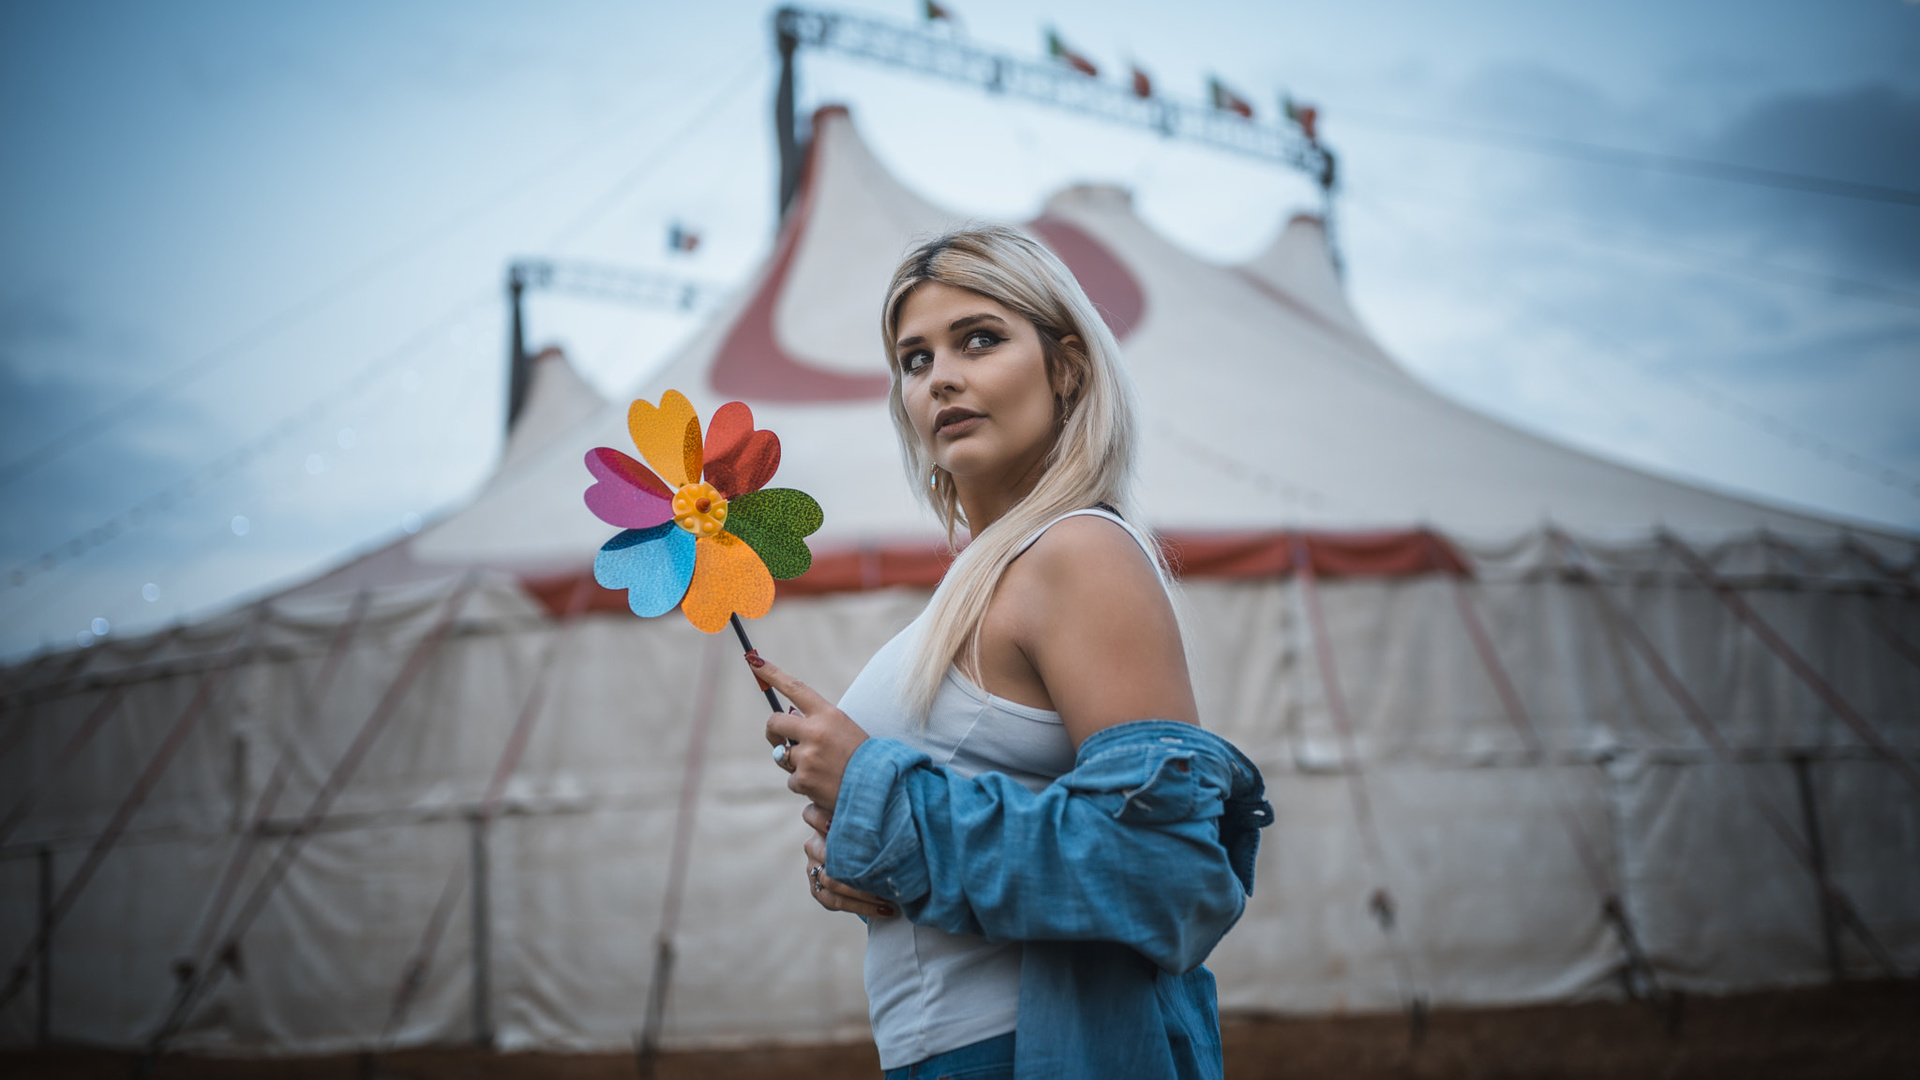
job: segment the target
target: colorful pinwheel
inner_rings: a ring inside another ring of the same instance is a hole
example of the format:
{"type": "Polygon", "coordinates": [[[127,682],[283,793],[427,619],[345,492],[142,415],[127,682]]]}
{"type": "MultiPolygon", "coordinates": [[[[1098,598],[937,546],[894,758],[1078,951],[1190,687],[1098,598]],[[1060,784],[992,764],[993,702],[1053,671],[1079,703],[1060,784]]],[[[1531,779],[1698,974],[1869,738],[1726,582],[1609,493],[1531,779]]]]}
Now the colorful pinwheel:
{"type": "Polygon", "coordinates": [[[617,450],[597,447],[586,455],[585,464],[597,481],[585,491],[585,504],[602,521],[625,529],[601,547],[594,564],[595,579],[606,588],[627,590],[630,609],[645,618],[664,614],[678,604],[691,623],[709,634],[726,627],[732,614],[755,619],[771,609],[775,580],[797,577],[811,566],[811,554],[803,538],[820,528],[824,516],[813,498],[795,489],[764,489],[780,465],[780,443],[774,432],[754,429],[751,411],[743,402],[729,402],[715,411],[704,438],[693,406],[679,391],[667,390],[658,407],[639,399],[629,407],[629,430],[646,466],[617,450]]]}

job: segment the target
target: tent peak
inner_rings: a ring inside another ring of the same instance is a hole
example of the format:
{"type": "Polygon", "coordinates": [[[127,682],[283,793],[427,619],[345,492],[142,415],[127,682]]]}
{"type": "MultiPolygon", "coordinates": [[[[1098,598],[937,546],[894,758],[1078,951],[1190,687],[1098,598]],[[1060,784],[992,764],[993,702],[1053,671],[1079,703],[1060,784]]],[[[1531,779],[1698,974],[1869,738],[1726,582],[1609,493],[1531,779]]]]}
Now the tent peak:
{"type": "Polygon", "coordinates": [[[1131,190],[1114,184],[1095,182],[1084,182],[1070,185],[1054,193],[1045,203],[1046,211],[1069,208],[1080,208],[1131,212],[1133,207],[1133,196],[1131,190]]]}

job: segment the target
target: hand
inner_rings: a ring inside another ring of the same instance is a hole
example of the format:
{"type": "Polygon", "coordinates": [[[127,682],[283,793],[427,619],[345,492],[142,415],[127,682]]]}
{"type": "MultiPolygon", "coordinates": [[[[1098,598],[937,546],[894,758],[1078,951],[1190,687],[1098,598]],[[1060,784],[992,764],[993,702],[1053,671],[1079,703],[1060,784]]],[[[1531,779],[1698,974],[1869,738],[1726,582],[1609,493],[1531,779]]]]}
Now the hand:
{"type": "Polygon", "coordinates": [[[831,815],[811,802],[803,813],[803,819],[817,831],[802,845],[808,858],[810,887],[816,901],[828,910],[849,912],[872,918],[890,918],[897,914],[896,908],[882,897],[840,884],[821,869],[826,857],[826,841],[831,815]]]}
{"type": "Polygon", "coordinates": [[[844,770],[855,749],[868,738],[865,732],[847,716],[805,684],[752,653],[747,658],[756,676],[792,701],[797,709],[771,715],[765,731],[770,746],[789,745],[783,766],[790,774],[787,787],[821,807],[835,807],[844,770]]]}

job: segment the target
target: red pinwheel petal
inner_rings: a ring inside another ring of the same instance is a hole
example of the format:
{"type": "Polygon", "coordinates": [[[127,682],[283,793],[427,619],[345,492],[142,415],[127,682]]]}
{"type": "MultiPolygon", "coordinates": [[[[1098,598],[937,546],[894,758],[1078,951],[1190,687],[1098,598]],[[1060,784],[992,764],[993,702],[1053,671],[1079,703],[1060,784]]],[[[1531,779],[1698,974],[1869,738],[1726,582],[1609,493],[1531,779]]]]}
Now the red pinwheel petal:
{"type": "Polygon", "coordinates": [[[721,406],[712,416],[705,441],[704,478],[729,499],[758,490],[771,480],[779,466],[781,451],[778,435],[770,431],[754,430],[751,410],[745,403],[736,401],[721,406]]]}
{"type": "Polygon", "coordinates": [[[585,492],[585,504],[602,521],[621,528],[648,529],[672,520],[671,490],[641,463],[617,450],[602,447],[589,451],[585,458],[585,464],[596,480],[585,492]]]}

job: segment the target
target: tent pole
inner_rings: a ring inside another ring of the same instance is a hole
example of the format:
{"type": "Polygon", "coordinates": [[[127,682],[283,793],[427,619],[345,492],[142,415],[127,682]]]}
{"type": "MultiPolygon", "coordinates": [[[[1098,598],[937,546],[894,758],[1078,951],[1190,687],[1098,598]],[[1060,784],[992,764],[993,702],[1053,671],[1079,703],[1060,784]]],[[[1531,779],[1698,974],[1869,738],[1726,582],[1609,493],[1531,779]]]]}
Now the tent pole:
{"type": "Polygon", "coordinates": [[[777,12],[774,25],[776,44],[781,64],[774,109],[774,122],[779,154],[779,167],[776,220],[783,220],[798,188],[802,163],[796,128],[795,75],[795,57],[799,39],[777,12]]]}
{"type": "Polygon", "coordinates": [[[1831,981],[1838,983],[1844,979],[1844,959],[1841,949],[1839,919],[1832,894],[1809,757],[1803,754],[1794,756],[1791,761],[1799,797],[1813,873],[1816,880],[1821,917],[1822,931],[1831,981]]]}
{"type": "MultiPolygon", "coordinates": [[[[62,748],[50,767],[38,773],[0,823],[0,841],[4,841],[29,814],[42,787],[74,760],[115,711],[130,689],[130,684],[122,683],[110,690],[94,708],[62,748]]],[[[29,716],[25,709],[18,725],[23,733],[29,722],[29,716]]]]}
{"type": "Polygon", "coordinates": [[[1361,833],[1362,846],[1374,885],[1366,904],[1386,940],[1400,994],[1409,1019],[1410,1042],[1415,1050],[1423,1043],[1426,1029],[1427,995],[1417,987],[1396,930],[1396,903],[1387,883],[1386,863],[1364,778],[1357,746],[1321,605],[1311,550],[1304,533],[1291,534],[1292,568],[1310,627],[1313,647],[1329,709],[1340,741],[1343,769],[1354,814],[1361,833]]]}
{"type": "Polygon", "coordinates": [[[1735,589],[1718,576],[1702,558],[1671,532],[1662,532],[1661,541],[1687,568],[1694,577],[1717,595],[1728,608],[1783,664],[1866,744],[1885,758],[1907,782],[1920,792],[1920,768],[1893,746],[1758,614],[1735,589]]]}
{"type": "MultiPolygon", "coordinates": [[[[1628,990],[1644,985],[1656,999],[1662,996],[1655,972],[1639,942],[1622,897],[1607,874],[1590,838],[1568,801],[1555,776],[1547,774],[1553,805],[1592,887],[1600,894],[1602,913],[1613,926],[1629,965],[1628,990]]],[[[1484,622],[1467,592],[1461,571],[1445,571],[1460,617],[1508,718],[1535,761],[1543,767],[1548,765],[1543,741],[1491,639],[1484,622]]],[[[1435,564],[1444,566],[1447,562],[1436,553],[1435,564]]],[[[1437,548],[1437,542],[1429,535],[1428,543],[1437,548]]]]}
{"type": "MultiPolygon", "coordinates": [[[[558,626],[541,659],[527,698],[502,751],[489,785],[474,812],[477,818],[489,822],[497,816],[504,789],[518,765],[534,725],[543,712],[548,682],[556,660],[563,652],[594,590],[591,576],[579,577],[558,626]]],[[[463,875],[456,864],[448,878],[422,932],[420,943],[402,970],[384,1027],[372,1053],[382,1052],[399,1029],[424,981],[454,908],[473,872],[463,875]]],[[[490,896],[484,901],[489,913],[485,922],[490,944],[490,896]]],[[[489,949],[485,985],[491,986],[489,949]]]]}
{"type": "Polygon", "coordinates": [[[472,984],[471,997],[474,1043],[478,1048],[489,1049],[493,1046],[489,999],[490,971],[490,907],[488,853],[488,815],[477,811],[471,818],[471,839],[470,854],[471,880],[472,984]]]}
{"type": "MultiPolygon", "coordinates": [[[[1647,667],[1722,765],[1734,770],[1739,764],[1732,748],[1704,710],[1640,628],[1608,598],[1599,579],[1570,537],[1554,528],[1548,534],[1565,557],[1576,580],[1583,582],[1604,623],[1620,636],[1647,667]]],[[[1890,974],[1899,974],[1889,952],[1867,924],[1858,916],[1844,892],[1830,882],[1814,861],[1813,854],[1771,804],[1740,774],[1742,790],[1785,849],[1814,875],[1837,919],[1843,920],[1890,974]]]]}
{"type": "MultiPolygon", "coordinates": [[[[239,826],[235,846],[224,866],[187,956],[175,969],[190,978],[211,943],[240,880],[249,864],[279,797],[289,779],[296,756],[291,732],[289,741],[264,785],[249,818],[239,826]]],[[[371,602],[368,589],[357,592],[347,620],[335,634],[312,687],[307,689],[304,710],[310,722],[317,724],[317,713],[371,602]]]]}
{"type": "Polygon", "coordinates": [[[523,311],[523,298],[526,282],[525,268],[519,263],[509,264],[507,276],[508,303],[510,315],[509,343],[510,347],[507,402],[506,431],[511,432],[525,403],[530,377],[530,360],[525,343],[523,311]]]}
{"type": "Polygon", "coordinates": [[[52,961],[54,853],[51,846],[43,845],[37,850],[39,935],[37,949],[37,993],[36,1044],[44,1048],[51,1045],[52,961]]]}
{"type": "Polygon", "coordinates": [[[684,897],[687,867],[697,812],[709,731],[714,710],[722,649],[718,634],[704,640],[696,697],[681,790],[675,818],[666,889],[656,941],[654,970],[650,983],[638,1049],[642,1074],[650,1076],[661,1039],[673,960],[673,942],[684,897]]]}
{"type": "MultiPolygon", "coordinates": [[[[290,828],[285,841],[223,933],[216,955],[239,949],[238,944],[290,870],[306,840],[316,831],[344,786],[350,780],[417,678],[423,673],[478,580],[478,571],[469,571],[450,592],[433,625],[409,653],[400,670],[299,819],[290,828]]],[[[210,991],[230,964],[203,965],[184,982],[171,1009],[156,1030],[140,1059],[136,1075],[148,1075],[170,1040],[184,1024],[199,998],[210,991]]]]}
{"type": "Polygon", "coordinates": [[[266,608],[263,603],[249,626],[241,632],[246,642],[235,646],[225,659],[202,679],[196,692],[112,814],[81,863],[52,904],[39,930],[16,961],[4,989],[0,989],[0,1006],[8,1002],[25,987],[30,965],[115,846],[203,715],[208,710],[232,669],[243,659],[253,654],[253,643],[265,621],[266,608]]]}

